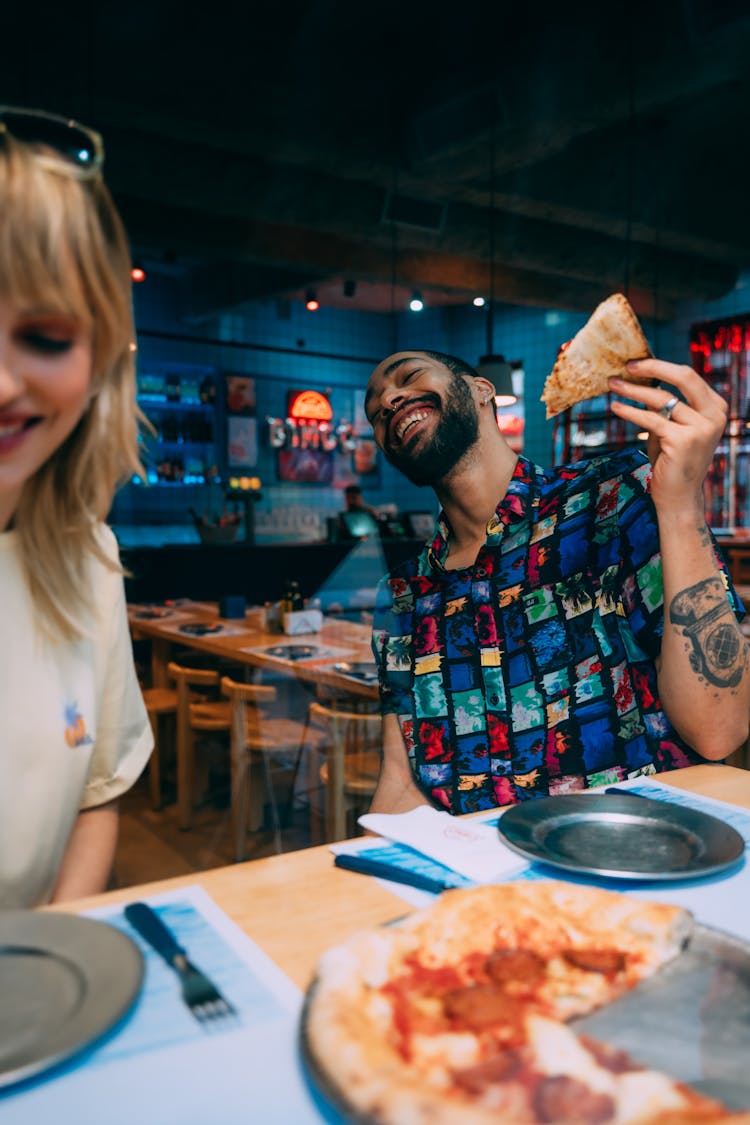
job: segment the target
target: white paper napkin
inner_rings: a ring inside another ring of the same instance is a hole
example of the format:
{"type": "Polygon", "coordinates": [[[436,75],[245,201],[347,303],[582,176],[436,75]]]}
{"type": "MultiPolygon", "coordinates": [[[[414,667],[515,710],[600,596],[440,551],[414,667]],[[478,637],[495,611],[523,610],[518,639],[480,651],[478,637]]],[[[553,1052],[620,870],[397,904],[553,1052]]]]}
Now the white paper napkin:
{"type": "Polygon", "coordinates": [[[408,812],[400,814],[366,814],[359,817],[359,823],[366,829],[393,841],[402,843],[436,860],[447,867],[478,883],[490,883],[500,881],[509,874],[527,865],[527,861],[502,843],[496,828],[442,812],[427,806],[420,806],[408,812]]]}

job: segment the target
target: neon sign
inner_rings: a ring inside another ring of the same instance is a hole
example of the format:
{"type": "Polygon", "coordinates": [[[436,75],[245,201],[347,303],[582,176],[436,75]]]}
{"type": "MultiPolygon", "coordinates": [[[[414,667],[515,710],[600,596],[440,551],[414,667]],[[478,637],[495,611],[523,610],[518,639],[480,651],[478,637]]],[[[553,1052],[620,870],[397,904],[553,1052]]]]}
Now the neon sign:
{"type": "Polygon", "coordinates": [[[333,412],[329,399],[322,393],[313,389],[290,393],[287,405],[287,417],[296,421],[307,421],[330,422],[333,416],[333,412]]]}
{"type": "Polygon", "coordinates": [[[286,418],[266,417],[267,444],[273,449],[315,449],[331,453],[337,450],[344,452],[354,452],[360,443],[360,437],[352,423],[342,421],[337,424],[333,421],[333,412],[329,398],[319,391],[309,389],[289,392],[286,418]]]}

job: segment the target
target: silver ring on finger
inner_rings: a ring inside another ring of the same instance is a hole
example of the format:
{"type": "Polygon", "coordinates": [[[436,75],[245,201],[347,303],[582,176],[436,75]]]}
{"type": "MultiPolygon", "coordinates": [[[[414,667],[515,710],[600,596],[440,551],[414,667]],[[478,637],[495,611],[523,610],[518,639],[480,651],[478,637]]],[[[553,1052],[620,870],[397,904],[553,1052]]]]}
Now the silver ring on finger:
{"type": "Polygon", "coordinates": [[[671,418],[673,411],[680,401],[678,397],[672,395],[659,410],[659,413],[669,421],[671,418]]]}

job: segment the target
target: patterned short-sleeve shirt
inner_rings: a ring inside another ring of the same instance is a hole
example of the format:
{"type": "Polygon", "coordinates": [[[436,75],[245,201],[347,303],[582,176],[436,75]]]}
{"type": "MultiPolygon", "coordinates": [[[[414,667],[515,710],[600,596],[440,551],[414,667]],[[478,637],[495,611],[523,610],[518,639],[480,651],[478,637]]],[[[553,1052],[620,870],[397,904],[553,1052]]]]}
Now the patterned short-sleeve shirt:
{"type": "MultiPolygon", "coordinates": [[[[659,705],[655,664],[663,629],[663,596],[657,518],[649,493],[650,466],[644,454],[633,450],[547,471],[520,457],[507,492],[487,527],[487,539],[472,568],[445,570],[450,530],[441,514],[433,539],[418,557],[406,561],[379,585],[372,646],[379,665],[382,711],[397,714],[417,784],[432,801],[458,814],[546,795],[566,793],[693,764],[704,760],[681,740],[659,705]]],[[[717,551],[717,557],[732,606],[740,619],[744,612],[717,551]]]]}

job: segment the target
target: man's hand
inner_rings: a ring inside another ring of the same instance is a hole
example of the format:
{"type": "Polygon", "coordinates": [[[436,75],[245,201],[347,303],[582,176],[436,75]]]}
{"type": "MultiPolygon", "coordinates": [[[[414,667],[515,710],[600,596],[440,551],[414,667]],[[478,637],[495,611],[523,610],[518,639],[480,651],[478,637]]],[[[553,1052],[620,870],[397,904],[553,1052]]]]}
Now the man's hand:
{"type": "Polygon", "coordinates": [[[370,812],[387,813],[400,813],[409,811],[417,806],[429,803],[415,782],[397,716],[387,713],[383,718],[383,762],[377,788],[370,807],[370,812]]]}
{"type": "Polygon", "coordinates": [[[615,399],[611,404],[613,413],[633,423],[648,433],[648,454],[653,468],[651,494],[656,511],[693,511],[702,518],[704,510],[703,484],[727,421],[728,405],[692,368],[653,359],[630,362],[627,368],[674,387],[682,397],[667,413],[665,408],[675,396],[663,386],[646,386],[619,379],[610,379],[611,390],[629,399],[643,403],[645,410],[615,399]]]}

